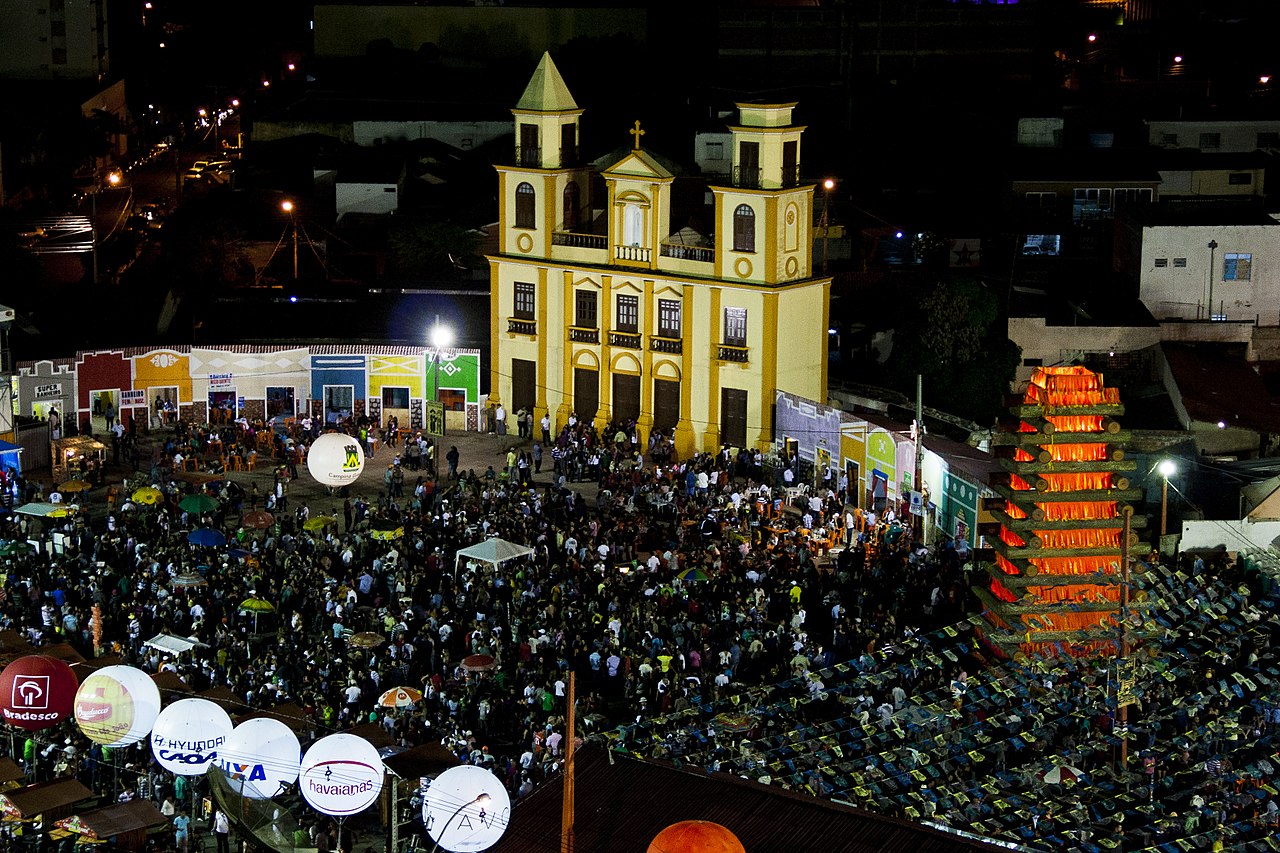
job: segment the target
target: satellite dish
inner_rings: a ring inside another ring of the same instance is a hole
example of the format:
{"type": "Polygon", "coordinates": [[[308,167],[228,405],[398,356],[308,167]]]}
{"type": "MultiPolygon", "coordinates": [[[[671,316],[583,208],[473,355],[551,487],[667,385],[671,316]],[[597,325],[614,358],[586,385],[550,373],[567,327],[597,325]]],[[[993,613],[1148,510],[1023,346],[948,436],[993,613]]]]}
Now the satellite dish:
{"type": "Polygon", "coordinates": [[[488,770],[478,766],[462,765],[445,770],[430,784],[423,807],[423,821],[429,835],[440,848],[457,853],[471,853],[488,849],[501,838],[507,827],[510,814],[509,794],[501,780],[488,770]]]}

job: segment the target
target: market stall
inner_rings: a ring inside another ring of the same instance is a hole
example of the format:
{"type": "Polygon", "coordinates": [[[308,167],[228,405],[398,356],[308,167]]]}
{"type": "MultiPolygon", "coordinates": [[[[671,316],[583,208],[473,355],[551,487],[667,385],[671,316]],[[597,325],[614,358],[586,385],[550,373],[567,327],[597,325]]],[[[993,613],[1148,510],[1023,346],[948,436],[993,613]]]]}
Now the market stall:
{"type": "Polygon", "coordinates": [[[167,825],[168,821],[149,800],[137,799],[124,803],[115,804],[74,815],[57,821],[50,835],[56,840],[74,835],[78,836],[77,843],[83,842],[94,843],[112,841],[114,850],[129,851],[139,851],[145,849],[148,831],[167,825]]]}
{"type": "Polygon", "coordinates": [[[30,820],[41,815],[46,824],[70,815],[76,804],[95,797],[94,793],[75,778],[64,778],[24,786],[0,793],[0,810],[6,818],[17,820],[30,820]]]}
{"type": "Polygon", "coordinates": [[[57,482],[67,479],[70,473],[81,471],[81,462],[86,472],[100,469],[105,462],[107,447],[101,442],[89,436],[80,435],[75,437],[56,439],[50,442],[52,473],[53,479],[57,482]]]}

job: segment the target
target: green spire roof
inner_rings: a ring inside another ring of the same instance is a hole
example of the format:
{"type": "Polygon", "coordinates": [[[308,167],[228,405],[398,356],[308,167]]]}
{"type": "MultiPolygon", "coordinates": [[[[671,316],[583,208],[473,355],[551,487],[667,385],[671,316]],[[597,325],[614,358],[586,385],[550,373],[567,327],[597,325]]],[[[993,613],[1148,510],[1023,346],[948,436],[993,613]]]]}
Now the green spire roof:
{"type": "Polygon", "coordinates": [[[517,105],[517,110],[547,112],[578,110],[577,105],[549,54],[545,51],[517,105]]]}

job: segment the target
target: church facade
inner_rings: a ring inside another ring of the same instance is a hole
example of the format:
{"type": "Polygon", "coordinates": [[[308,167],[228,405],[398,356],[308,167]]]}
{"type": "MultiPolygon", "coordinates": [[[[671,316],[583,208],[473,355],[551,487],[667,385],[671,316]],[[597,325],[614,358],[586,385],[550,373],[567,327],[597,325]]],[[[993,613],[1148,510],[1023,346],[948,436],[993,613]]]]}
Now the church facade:
{"type": "Polygon", "coordinates": [[[491,256],[491,402],[550,416],[557,430],[573,413],[601,429],[635,420],[643,441],[653,429],[671,435],[680,454],[731,447],[764,447],[773,440],[775,391],[826,401],[830,278],[815,274],[812,263],[814,185],[801,180],[801,139],[804,128],[792,124],[793,104],[738,104],[739,121],[731,128],[732,168],[692,194],[675,166],[642,145],[644,131],[636,121],[628,148],[590,163],[578,154],[582,114],[549,55],[544,55],[513,112],[517,142],[511,161],[498,165],[500,216],[497,252],[491,256]]]}

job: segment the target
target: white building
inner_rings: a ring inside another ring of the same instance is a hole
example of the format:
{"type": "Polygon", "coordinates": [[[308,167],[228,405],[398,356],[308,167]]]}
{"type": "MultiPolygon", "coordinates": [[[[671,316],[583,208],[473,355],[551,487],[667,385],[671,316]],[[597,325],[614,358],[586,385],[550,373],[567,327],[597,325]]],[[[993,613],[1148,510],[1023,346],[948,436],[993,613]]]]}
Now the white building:
{"type": "Polygon", "coordinates": [[[30,79],[101,80],[108,72],[107,26],[108,0],[0,0],[0,41],[5,46],[0,52],[0,78],[30,79]]]}
{"type": "Polygon", "coordinates": [[[1210,153],[1242,153],[1257,150],[1280,150],[1280,120],[1199,120],[1147,121],[1149,145],[1161,148],[1191,148],[1210,153]]]}
{"type": "Polygon", "coordinates": [[[1245,212],[1228,216],[1216,211],[1184,211],[1151,209],[1118,223],[1115,250],[1115,268],[1139,281],[1139,298],[1156,319],[1210,319],[1253,322],[1266,326],[1280,325],[1280,270],[1275,263],[1280,255],[1280,222],[1264,214],[1245,212]]]}

